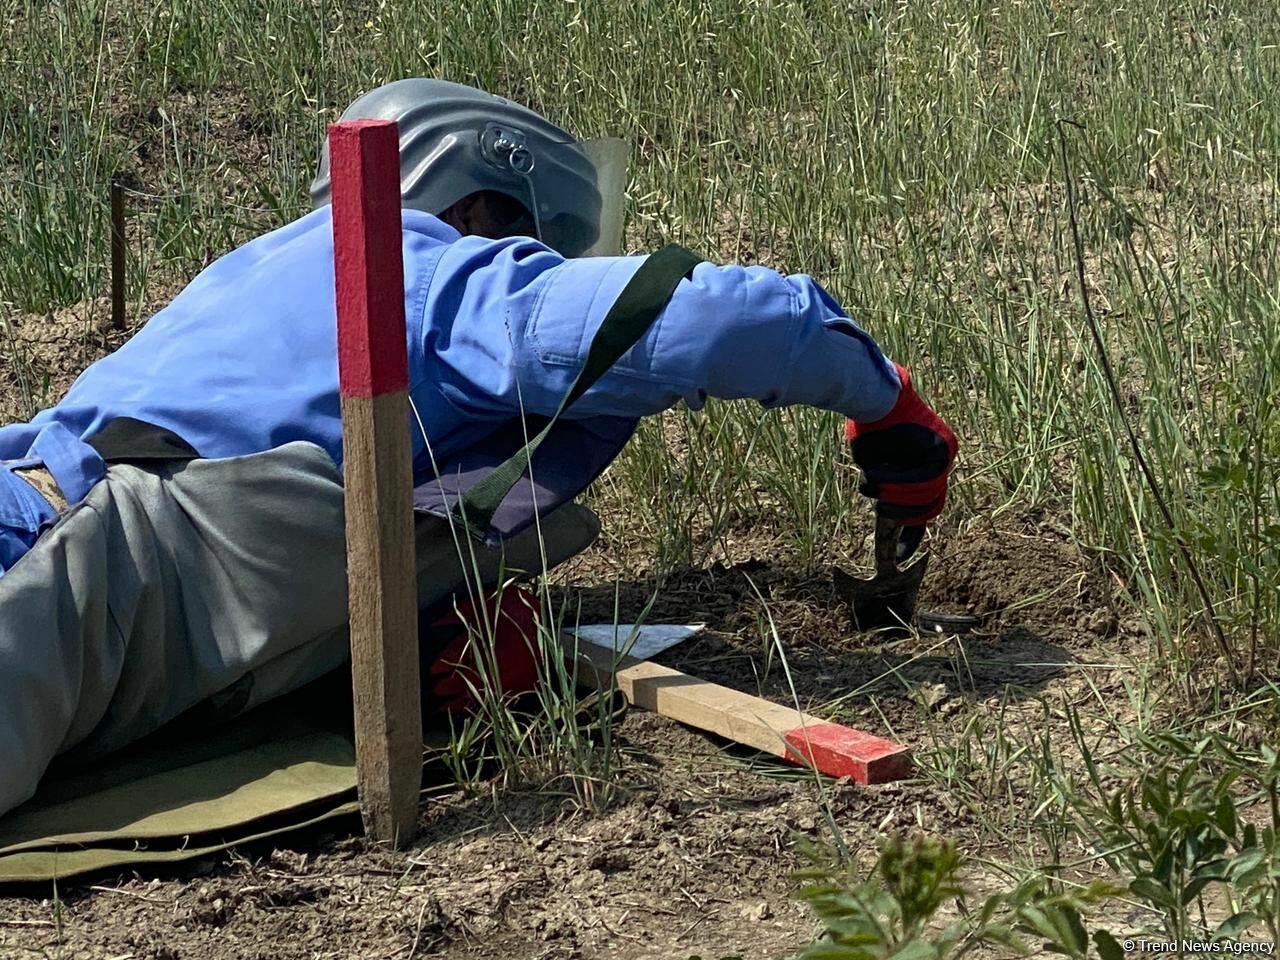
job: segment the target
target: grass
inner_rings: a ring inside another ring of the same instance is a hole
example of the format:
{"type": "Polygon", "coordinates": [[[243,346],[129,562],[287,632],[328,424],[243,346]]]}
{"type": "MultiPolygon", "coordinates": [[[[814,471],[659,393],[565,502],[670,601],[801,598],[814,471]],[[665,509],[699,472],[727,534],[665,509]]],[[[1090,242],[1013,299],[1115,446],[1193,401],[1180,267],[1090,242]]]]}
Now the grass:
{"type": "MultiPolygon", "coordinates": [[[[1155,728],[1199,722],[1247,739],[1280,654],[1280,234],[1276,233],[1280,152],[1280,6],[1259,0],[1099,2],[716,0],[575,3],[540,0],[364,2],[225,0],[219,4],[0,0],[0,349],[29,406],[42,396],[42,369],[11,333],[20,320],[106,293],[108,183],[117,175],[130,184],[130,299],[140,323],[153,293],[190,276],[219,253],[306,210],[306,188],[325,124],[368,87],[405,75],[433,75],[481,85],[529,103],[585,136],[620,134],[635,143],[627,238],[636,252],[676,239],[720,261],[744,260],[814,274],[901,361],[963,438],[948,535],[1035,512],[1060,518],[1082,546],[1107,566],[1150,632],[1149,670],[1126,668],[1121,705],[1082,672],[1085,696],[1119,742],[1139,744],[1155,728]],[[1114,373],[1119,404],[1081,308],[1078,266],[1114,373]],[[1132,452],[1130,426],[1169,509],[1160,510],[1132,452]],[[1057,121],[1078,123],[1065,144],[1075,203],[1068,207],[1057,121]]],[[[832,415],[810,410],[773,411],[712,401],[701,414],[681,409],[649,421],[593,493],[598,504],[629,504],[632,532],[660,573],[715,557],[735,531],[764,526],[778,534],[783,558],[817,565],[865,519],[832,415]]],[[[925,772],[971,811],[1018,870],[1066,848],[1082,751],[1044,742],[1002,706],[989,717],[925,718],[936,741],[925,772]]],[[[1065,723],[1079,708],[1043,699],[1037,708],[1065,723]]]]}
{"type": "Polygon", "coordinates": [[[585,697],[581,691],[586,679],[579,677],[577,641],[571,631],[582,621],[563,604],[558,606],[545,578],[536,590],[516,593],[515,581],[500,575],[498,588],[486,592],[477,615],[466,620],[467,652],[463,658],[474,669],[468,685],[478,706],[473,713],[451,719],[449,741],[441,756],[456,781],[473,789],[522,788],[562,791],[584,809],[601,810],[609,806],[620,785],[614,771],[617,760],[614,739],[615,720],[622,705],[616,688],[605,688],[585,697]],[[536,691],[518,698],[503,692],[496,638],[502,627],[496,612],[505,598],[520,604],[539,604],[535,636],[526,638],[538,654],[536,691]]]}

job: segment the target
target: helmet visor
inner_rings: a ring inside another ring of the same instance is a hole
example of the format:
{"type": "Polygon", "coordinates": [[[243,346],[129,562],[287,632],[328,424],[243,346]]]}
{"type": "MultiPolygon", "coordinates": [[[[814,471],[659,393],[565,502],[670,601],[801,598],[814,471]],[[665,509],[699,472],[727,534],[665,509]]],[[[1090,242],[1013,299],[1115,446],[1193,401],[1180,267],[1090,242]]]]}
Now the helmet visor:
{"type": "Polygon", "coordinates": [[[623,140],[607,138],[569,143],[560,142],[540,151],[525,151],[520,171],[531,212],[534,216],[538,239],[567,258],[620,255],[629,147],[623,140]]]}
{"type": "Polygon", "coordinates": [[[623,225],[630,147],[626,141],[616,138],[602,138],[579,142],[578,146],[594,168],[597,190],[600,197],[600,209],[597,224],[597,235],[593,243],[582,252],[579,256],[618,256],[622,254],[623,225]]]}

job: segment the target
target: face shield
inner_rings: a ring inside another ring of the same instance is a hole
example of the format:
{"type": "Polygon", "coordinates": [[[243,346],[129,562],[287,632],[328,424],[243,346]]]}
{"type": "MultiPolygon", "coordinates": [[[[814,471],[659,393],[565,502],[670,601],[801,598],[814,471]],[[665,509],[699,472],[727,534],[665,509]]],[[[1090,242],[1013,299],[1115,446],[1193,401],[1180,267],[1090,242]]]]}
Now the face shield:
{"type": "Polygon", "coordinates": [[[624,140],[608,138],[576,142],[551,141],[541,137],[532,138],[513,126],[493,123],[486,126],[480,136],[480,153],[494,176],[504,179],[505,191],[521,201],[532,213],[537,239],[567,257],[621,255],[623,218],[629,149],[624,140]]]}
{"type": "Polygon", "coordinates": [[[580,256],[618,256],[622,255],[623,225],[630,147],[626,142],[618,138],[601,138],[578,143],[579,148],[590,160],[596,174],[596,187],[600,197],[600,209],[597,228],[597,240],[580,256]]]}

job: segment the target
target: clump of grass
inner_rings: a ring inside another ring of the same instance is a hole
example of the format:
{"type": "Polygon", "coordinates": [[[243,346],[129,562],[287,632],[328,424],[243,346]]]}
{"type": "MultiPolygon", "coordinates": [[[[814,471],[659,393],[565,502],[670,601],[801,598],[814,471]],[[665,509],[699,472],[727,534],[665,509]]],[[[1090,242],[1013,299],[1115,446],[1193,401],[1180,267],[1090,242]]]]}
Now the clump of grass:
{"type": "Polygon", "coordinates": [[[1070,793],[1073,825],[1097,856],[1119,875],[1128,878],[1129,894],[1153,907],[1161,919],[1162,933],[1173,941],[1206,936],[1215,941],[1235,940],[1252,928],[1261,928],[1273,941],[1280,931],[1280,847],[1280,757],[1270,745],[1251,750],[1220,734],[1190,736],[1168,731],[1139,737],[1112,768],[1102,773],[1086,743],[1079,741],[1089,775],[1084,784],[1070,793]],[[1209,894],[1220,893],[1227,906],[1210,909],[1209,894]],[[1243,810],[1263,814],[1260,825],[1243,810]]]}
{"type": "Polygon", "coordinates": [[[825,929],[822,935],[801,954],[802,960],[880,960],[887,957],[958,958],[980,948],[1002,948],[1027,956],[1033,946],[1075,958],[1088,957],[1092,948],[1105,960],[1121,957],[1124,952],[1108,930],[1096,927],[1091,938],[1084,923],[1084,912],[1106,902],[1115,891],[1103,882],[1070,892],[1056,891],[1034,875],[1008,890],[988,895],[973,910],[965,906],[967,895],[961,878],[964,862],[954,842],[940,837],[891,835],[881,840],[876,861],[866,878],[858,879],[857,869],[841,863],[818,847],[805,850],[812,866],[799,872],[799,897],[809,903],[825,929]]]}
{"type": "Polygon", "coordinates": [[[457,782],[475,787],[495,781],[508,788],[563,789],[583,807],[596,810],[609,806],[620,784],[614,774],[617,763],[615,728],[623,704],[616,689],[588,691],[577,667],[578,642],[571,629],[578,624],[565,605],[555,607],[548,581],[544,578],[535,594],[523,593],[515,602],[536,596],[541,608],[535,622],[535,636],[527,638],[539,669],[534,693],[514,697],[503,690],[496,638],[503,626],[497,616],[505,595],[516,589],[515,581],[499,575],[497,586],[479,591],[478,616],[466,620],[467,642],[463,661],[472,667],[467,682],[477,707],[472,713],[450,722],[450,741],[442,756],[457,782]]]}
{"type": "MultiPolygon", "coordinates": [[[[798,896],[812,906],[825,931],[802,956],[827,960],[898,956],[956,957],[982,946],[999,945],[1025,955],[1033,945],[1072,956],[1122,957],[1117,937],[1218,944],[1222,950],[1249,938],[1274,939],[1280,919],[1276,877],[1280,760],[1271,746],[1248,747],[1220,732],[1122,730],[1121,738],[1086,735],[1079,715],[1067,707],[1071,736],[1059,744],[1036,732],[979,729],[952,739],[989,745],[982,756],[957,752],[946,766],[953,778],[943,785],[982,822],[981,837],[997,840],[1005,856],[1021,851],[1019,861],[981,859],[984,881],[1005,877],[1008,885],[973,906],[964,882],[965,861],[955,840],[924,834],[886,838],[869,872],[825,846],[804,848],[811,865],[798,873],[798,896]],[[991,796],[983,786],[1012,778],[1021,797],[991,796]],[[1084,915],[1090,912],[1109,922],[1087,935],[1084,915]],[[1018,829],[1027,831],[1025,848],[1014,835],[1018,829]]],[[[939,756],[922,756],[926,776],[937,777],[939,756]]]]}

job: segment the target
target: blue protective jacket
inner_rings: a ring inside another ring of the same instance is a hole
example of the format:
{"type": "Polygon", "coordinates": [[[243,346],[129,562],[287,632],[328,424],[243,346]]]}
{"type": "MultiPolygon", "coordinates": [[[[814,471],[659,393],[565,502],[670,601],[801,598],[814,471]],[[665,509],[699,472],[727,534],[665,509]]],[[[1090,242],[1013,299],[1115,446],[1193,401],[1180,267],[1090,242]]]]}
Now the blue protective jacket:
{"type": "MultiPolygon", "coordinates": [[[[120,349],[87,368],[60,403],[25,423],[0,427],[0,573],[14,564],[56,516],[45,500],[11,470],[44,464],[73,504],[105,474],[102,459],[83,441],[115,418],[130,417],[171,430],[207,458],[247,455],[300,439],[318,444],[342,462],[331,219],[327,206],[239,248],[214,262],[120,349]]],[[[403,214],[406,316],[415,475],[418,481],[525,412],[546,417],[554,413],[580,369],[594,333],[643,257],[565,259],[534,240],[465,237],[433,216],[406,209],[403,214]]],[[[700,264],[643,338],[564,415],[570,418],[635,418],[661,411],[682,400],[698,409],[707,397],[755,399],[767,407],[806,403],[866,422],[886,414],[898,396],[898,375],[877,346],[811,277],[782,275],[765,268],[700,264]]]]}

